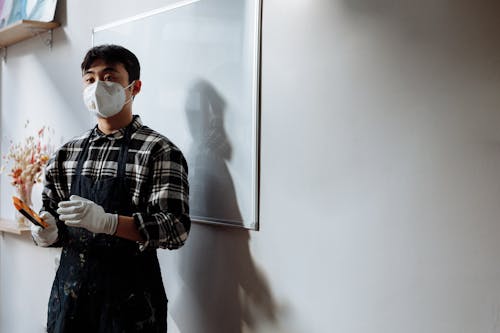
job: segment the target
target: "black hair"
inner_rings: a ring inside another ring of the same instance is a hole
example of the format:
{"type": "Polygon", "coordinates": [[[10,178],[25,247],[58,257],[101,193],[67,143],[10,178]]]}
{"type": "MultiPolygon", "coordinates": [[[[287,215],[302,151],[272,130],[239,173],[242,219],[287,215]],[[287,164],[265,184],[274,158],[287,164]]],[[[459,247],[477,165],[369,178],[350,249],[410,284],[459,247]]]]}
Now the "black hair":
{"type": "Polygon", "coordinates": [[[114,65],[120,63],[123,65],[129,76],[129,83],[140,78],[140,65],[136,56],[130,51],[122,46],[110,44],[106,44],[93,47],[87,52],[81,65],[82,72],[84,72],[90,68],[95,61],[100,59],[109,64],[113,64],[114,65]]]}

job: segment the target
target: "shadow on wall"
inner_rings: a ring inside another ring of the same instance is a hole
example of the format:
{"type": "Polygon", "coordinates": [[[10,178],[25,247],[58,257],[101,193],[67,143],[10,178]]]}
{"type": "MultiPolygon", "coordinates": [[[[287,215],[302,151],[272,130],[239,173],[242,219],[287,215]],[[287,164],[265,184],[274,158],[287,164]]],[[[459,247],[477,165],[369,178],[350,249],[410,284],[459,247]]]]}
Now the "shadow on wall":
{"type": "Polygon", "coordinates": [[[183,286],[179,299],[175,300],[171,311],[173,319],[181,332],[186,333],[231,333],[256,332],[258,327],[267,326],[275,326],[277,307],[266,280],[256,266],[249,250],[249,234],[247,230],[206,225],[195,225],[188,245],[182,252],[180,273],[183,286]]]}
{"type": "MultiPolygon", "coordinates": [[[[276,316],[276,307],[267,283],[253,261],[249,248],[249,230],[201,224],[197,224],[193,226],[188,244],[180,253],[180,271],[182,287],[179,298],[172,303],[171,316],[182,333],[232,333],[251,332],[257,322],[274,323],[276,316]]],[[[225,163],[231,159],[232,151],[224,126],[224,115],[226,104],[222,97],[210,83],[204,80],[198,80],[191,86],[186,104],[186,113],[193,140],[187,155],[189,165],[191,216],[206,216],[207,212],[214,217],[235,221],[242,221],[232,179],[225,163]]]]}
{"type": "Polygon", "coordinates": [[[60,23],[62,27],[66,27],[67,25],[67,0],[57,0],[57,5],[55,13],[54,18],[55,21],[60,23]]]}
{"type": "Polygon", "coordinates": [[[191,135],[193,140],[187,153],[187,158],[189,167],[190,203],[191,216],[195,219],[203,219],[203,217],[210,217],[218,220],[233,221],[238,224],[243,222],[237,200],[233,181],[225,161],[231,161],[232,153],[232,148],[224,127],[224,115],[226,104],[223,98],[211,84],[204,80],[197,80],[191,87],[188,92],[185,110],[191,135]]]}

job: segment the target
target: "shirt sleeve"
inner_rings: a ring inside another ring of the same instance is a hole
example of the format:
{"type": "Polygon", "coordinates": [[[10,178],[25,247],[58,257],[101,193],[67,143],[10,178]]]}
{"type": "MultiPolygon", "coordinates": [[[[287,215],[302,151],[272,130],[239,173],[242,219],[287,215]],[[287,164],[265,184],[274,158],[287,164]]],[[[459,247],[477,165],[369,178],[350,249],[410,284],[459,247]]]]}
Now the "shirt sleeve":
{"type": "Polygon", "coordinates": [[[145,241],[140,247],[141,250],[160,248],[177,249],[184,245],[186,241],[190,230],[191,222],[189,215],[189,198],[188,167],[182,152],[174,147],[162,151],[154,156],[153,163],[153,169],[151,173],[151,179],[146,212],[133,213],[134,219],[140,233],[145,241]]]}
{"type": "Polygon", "coordinates": [[[58,229],[58,240],[49,247],[60,247],[64,245],[64,241],[66,238],[66,227],[63,222],[59,220],[59,214],[57,214],[58,203],[69,196],[65,175],[61,175],[62,169],[60,163],[57,161],[61,161],[61,155],[65,154],[64,150],[61,149],[49,160],[45,168],[42,195],[42,207],[39,212],[46,211],[55,217],[58,229]]]}
{"type": "Polygon", "coordinates": [[[67,186],[60,181],[65,177],[61,177],[61,169],[58,161],[60,161],[61,157],[62,151],[58,151],[48,162],[45,168],[44,175],[44,179],[43,183],[44,187],[42,193],[42,200],[43,206],[41,210],[47,211],[53,215],[57,209],[58,202],[63,198],[67,196],[67,186]]]}

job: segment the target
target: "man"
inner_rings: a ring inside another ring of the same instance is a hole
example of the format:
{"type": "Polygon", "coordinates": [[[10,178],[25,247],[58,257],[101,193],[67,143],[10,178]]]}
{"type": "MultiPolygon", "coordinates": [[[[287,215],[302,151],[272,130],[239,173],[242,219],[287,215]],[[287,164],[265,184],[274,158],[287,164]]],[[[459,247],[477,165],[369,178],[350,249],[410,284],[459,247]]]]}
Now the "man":
{"type": "Polygon", "coordinates": [[[165,137],[142,124],[139,116],[131,114],[133,99],[141,90],[140,67],[136,56],[125,48],[115,45],[105,45],[90,48],[81,65],[84,85],[83,99],[88,109],[97,115],[97,124],[93,129],[63,145],[50,160],[46,168],[41,217],[51,225],[44,229],[33,225],[31,232],[34,240],[39,246],[62,246],[61,257],[49,300],[47,327],[48,332],[107,332],[166,332],[167,302],[156,252],[157,248],[177,249],[185,243],[190,229],[188,198],[187,164],[181,151],[165,137]]]}

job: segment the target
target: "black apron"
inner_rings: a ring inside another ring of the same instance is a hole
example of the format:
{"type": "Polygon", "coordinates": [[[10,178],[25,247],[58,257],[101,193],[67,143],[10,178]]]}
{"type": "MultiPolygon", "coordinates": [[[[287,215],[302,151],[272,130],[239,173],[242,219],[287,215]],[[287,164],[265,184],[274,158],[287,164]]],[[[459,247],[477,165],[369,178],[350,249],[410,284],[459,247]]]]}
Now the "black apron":
{"type": "MultiPolygon", "coordinates": [[[[82,228],[63,226],[59,231],[63,236],[63,247],[60,262],[52,288],[48,306],[48,315],[47,330],[51,333],[73,333],[166,332],[167,308],[167,301],[161,276],[156,250],[139,251],[137,243],[132,241],[104,234],[94,234],[82,228]]],[[[131,126],[127,126],[119,152],[117,177],[98,180],[94,180],[82,175],[83,164],[89,154],[90,137],[84,142],[82,151],[78,157],[77,169],[71,185],[71,193],[89,199],[102,206],[106,212],[129,216],[133,214],[133,206],[130,197],[129,183],[125,176],[128,149],[131,133],[131,126]]]]}

